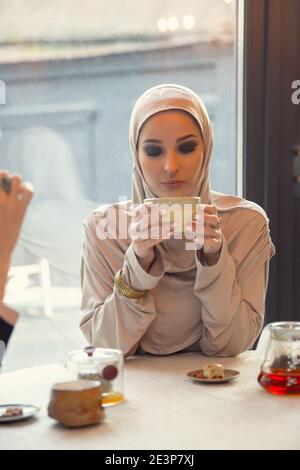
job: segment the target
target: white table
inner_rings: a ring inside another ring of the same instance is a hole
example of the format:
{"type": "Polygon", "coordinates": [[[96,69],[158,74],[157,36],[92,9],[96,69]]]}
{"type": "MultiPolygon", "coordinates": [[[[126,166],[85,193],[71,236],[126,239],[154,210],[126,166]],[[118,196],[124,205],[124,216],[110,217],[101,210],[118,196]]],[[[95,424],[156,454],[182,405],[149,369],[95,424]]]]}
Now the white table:
{"type": "Polygon", "coordinates": [[[0,426],[0,449],[113,449],[117,450],[132,449],[237,449],[300,449],[300,396],[273,396],[262,389],[257,382],[259,367],[253,352],[247,352],[235,358],[222,358],[221,362],[228,368],[238,369],[242,374],[231,383],[214,385],[195,383],[186,376],[186,372],[200,367],[209,362],[217,362],[215,358],[208,358],[195,353],[189,353],[158,357],[150,355],[136,356],[125,360],[125,386],[126,402],[105,410],[105,420],[97,426],[73,430],[67,429],[58,424],[47,416],[47,408],[51,386],[54,382],[65,380],[65,371],[61,365],[56,364],[11,372],[0,376],[0,403],[31,403],[41,406],[41,411],[35,420],[0,426]]]}

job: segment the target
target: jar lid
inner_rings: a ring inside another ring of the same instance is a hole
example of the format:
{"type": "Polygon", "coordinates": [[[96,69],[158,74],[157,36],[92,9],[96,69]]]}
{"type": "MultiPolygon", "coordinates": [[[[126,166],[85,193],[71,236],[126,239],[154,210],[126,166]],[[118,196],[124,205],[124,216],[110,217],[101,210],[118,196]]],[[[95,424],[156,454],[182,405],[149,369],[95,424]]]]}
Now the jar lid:
{"type": "Polygon", "coordinates": [[[300,322],[294,322],[290,321],[292,322],[279,322],[271,323],[269,326],[272,338],[281,340],[290,341],[295,341],[300,340],[300,322]]]}

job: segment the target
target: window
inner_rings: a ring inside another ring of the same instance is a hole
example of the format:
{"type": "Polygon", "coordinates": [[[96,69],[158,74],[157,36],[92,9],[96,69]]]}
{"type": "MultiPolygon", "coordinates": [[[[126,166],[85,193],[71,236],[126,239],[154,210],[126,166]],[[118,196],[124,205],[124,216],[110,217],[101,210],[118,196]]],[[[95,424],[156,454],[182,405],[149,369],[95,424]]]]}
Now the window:
{"type": "MultiPolygon", "coordinates": [[[[120,200],[120,196],[131,198],[131,159],[128,138],[129,115],[136,100],[147,88],[160,83],[179,83],[191,88],[201,96],[207,106],[214,128],[214,145],[211,169],[212,189],[222,192],[235,193],[240,192],[240,172],[238,168],[237,121],[238,58],[240,53],[237,2],[233,0],[153,0],[149,2],[112,0],[108,2],[101,0],[18,0],[11,2],[0,1],[0,81],[5,84],[6,104],[1,106],[0,166],[21,174],[35,185],[35,196],[29,211],[14,258],[14,264],[38,263],[43,258],[50,262],[51,287],[79,289],[79,265],[81,246],[81,224],[84,217],[99,204],[120,200]]],[[[75,294],[74,303],[78,307],[79,294],[75,294]]]]}

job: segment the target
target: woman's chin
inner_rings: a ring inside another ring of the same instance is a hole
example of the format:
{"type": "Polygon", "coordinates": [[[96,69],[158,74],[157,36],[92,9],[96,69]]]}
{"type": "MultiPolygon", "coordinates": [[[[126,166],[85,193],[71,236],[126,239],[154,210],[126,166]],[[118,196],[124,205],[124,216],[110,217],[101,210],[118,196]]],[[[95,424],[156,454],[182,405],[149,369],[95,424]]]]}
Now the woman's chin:
{"type": "Polygon", "coordinates": [[[185,197],[186,195],[185,193],[173,191],[169,191],[159,194],[159,197],[185,197]]]}
{"type": "Polygon", "coordinates": [[[170,185],[171,186],[162,189],[158,192],[157,193],[159,197],[185,197],[189,195],[189,190],[188,192],[187,188],[183,188],[173,187],[170,185]]]}

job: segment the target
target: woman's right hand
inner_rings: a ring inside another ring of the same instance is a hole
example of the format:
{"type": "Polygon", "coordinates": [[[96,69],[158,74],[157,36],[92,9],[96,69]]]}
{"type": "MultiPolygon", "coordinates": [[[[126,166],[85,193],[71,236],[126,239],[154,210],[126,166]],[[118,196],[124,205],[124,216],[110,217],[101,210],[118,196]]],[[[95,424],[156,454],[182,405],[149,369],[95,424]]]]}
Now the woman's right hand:
{"type": "Polygon", "coordinates": [[[154,204],[141,204],[134,209],[133,216],[130,227],[130,235],[133,248],[140,262],[144,268],[149,266],[154,259],[155,255],[154,247],[163,241],[172,237],[177,225],[168,221],[163,222],[162,215],[166,213],[166,211],[160,210],[158,205],[154,204]],[[151,223],[151,213],[152,215],[152,219],[155,223],[151,223]]]}

